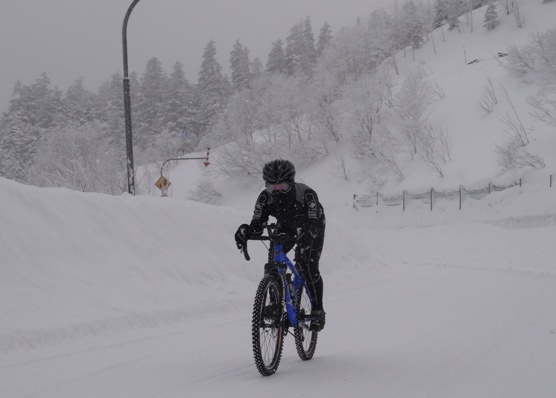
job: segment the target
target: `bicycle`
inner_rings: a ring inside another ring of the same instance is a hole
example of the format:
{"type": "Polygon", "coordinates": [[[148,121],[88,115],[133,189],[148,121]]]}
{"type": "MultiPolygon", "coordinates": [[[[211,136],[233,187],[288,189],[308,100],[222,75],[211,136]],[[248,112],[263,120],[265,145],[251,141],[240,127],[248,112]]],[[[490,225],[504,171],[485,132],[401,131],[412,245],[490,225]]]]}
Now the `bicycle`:
{"type": "MultiPolygon", "coordinates": [[[[311,321],[315,319],[311,317],[312,301],[310,290],[294,264],[290,261],[283,251],[283,244],[297,240],[279,232],[275,223],[266,227],[268,236],[252,236],[249,240],[269,241],[269,248],[268,262],[265,266],[265,274],[256,291],[252,316],[252,343],[254,358],[257,369],[262,376],[269,376],[274,374],[278,368],[282,354],[284,337],[289,333],[289,328],[292,327],[297,353],[303,361],[309,360],[313,357],[316,347],[318,335],[318,331],[311,329],[311,321]]],[[[241,247],[246,260],[250,260],[246,243],[241,247]]]]}

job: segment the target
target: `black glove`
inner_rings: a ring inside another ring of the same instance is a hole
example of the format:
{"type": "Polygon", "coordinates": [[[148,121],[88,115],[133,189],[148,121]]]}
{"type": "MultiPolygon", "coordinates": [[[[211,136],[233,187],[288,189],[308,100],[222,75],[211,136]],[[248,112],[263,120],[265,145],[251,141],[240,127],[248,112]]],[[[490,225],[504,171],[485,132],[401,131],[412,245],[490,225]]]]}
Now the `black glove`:
{"type": "Polygon", "coordinates": [[[252,234],[252,230],[250,226],[246,224],[242,224],[238,229],[235,234],[234,236],[236,243],[237,247],[241,250],[251,236],[252,234]]]}

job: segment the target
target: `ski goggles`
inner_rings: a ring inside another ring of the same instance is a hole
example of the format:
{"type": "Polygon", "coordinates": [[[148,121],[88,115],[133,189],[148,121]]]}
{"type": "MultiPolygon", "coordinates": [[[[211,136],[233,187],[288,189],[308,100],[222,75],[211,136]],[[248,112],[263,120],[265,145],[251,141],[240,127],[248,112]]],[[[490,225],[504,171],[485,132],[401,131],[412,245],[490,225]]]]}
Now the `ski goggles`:
{"type": "Polygon", "coordinates": [[[282,181],[284,182],[275,183],[269,182],[265,183],[266,190],[272,194],[286,193],[287,192],[291,189],[291,183],[290,183],[286,181],[282,181]]]}

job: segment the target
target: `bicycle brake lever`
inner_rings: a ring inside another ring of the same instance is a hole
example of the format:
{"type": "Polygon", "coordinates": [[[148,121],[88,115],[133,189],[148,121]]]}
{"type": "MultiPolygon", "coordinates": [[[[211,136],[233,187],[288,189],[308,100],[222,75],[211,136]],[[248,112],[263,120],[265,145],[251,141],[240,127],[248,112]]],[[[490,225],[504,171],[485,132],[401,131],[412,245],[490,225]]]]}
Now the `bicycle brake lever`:
{"type": "Polygon", "coordinates": [[[248,261],[250,261],[250,256],[247,249],[247,242],[245,242],[245,243],[240,250],[244,255],[245,259],[248,261]]]}

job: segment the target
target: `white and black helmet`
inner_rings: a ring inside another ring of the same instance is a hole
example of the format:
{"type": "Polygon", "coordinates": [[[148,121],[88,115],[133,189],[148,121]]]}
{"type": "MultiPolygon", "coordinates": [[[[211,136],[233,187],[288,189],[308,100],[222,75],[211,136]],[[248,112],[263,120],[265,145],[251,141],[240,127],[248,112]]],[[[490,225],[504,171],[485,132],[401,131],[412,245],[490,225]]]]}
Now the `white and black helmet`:
{"type": "Polygon", "coordinates": [[[263,178],[265,182],[276,183],[286,181],[294,181],[295,175],[295,168],[292,162],[286,160],[280,159],[276,159],[266,164],[263,168],[263,178]]]}

